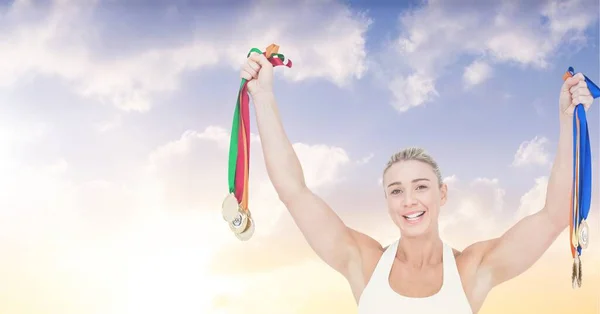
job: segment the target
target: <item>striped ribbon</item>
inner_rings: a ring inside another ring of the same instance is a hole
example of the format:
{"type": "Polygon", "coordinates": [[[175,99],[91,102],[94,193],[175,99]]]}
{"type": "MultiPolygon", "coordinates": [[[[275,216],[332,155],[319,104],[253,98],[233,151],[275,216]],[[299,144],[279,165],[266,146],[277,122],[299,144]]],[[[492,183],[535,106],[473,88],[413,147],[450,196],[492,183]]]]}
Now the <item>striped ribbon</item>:
{"type": "MultiPolygon", "coordinates": [[[[587,218],[591,203],[592,181],[592,166],[590,140],[585,109],[582,104],[577,104],[574,110],[573,119],[573,178],[571,200],[571,211],[569,228],[570,240],[570,248],[572,256],[575,259],[581,256],[582,250],[580,235],[580,228],[587,218]]],[[[584,76],[585,80],[593,98],[600,98],[600,88],[589,79],[588,77],[584,76]]],[[[573,67],[569,67],[563,78],[563,81],[575,75],[573,67]]]]}
{"type": "MultiPolygon", "coordinates": [[[[250,131],[249,96],[247,90],[247,80],[242,78],[239,90],[235,109],[234,111],[230,141],[228,165],[228,184],[229,192],[234,194],[242,210],[248,211],[248,192],[249,170],[250,140],[250,131]]],[[[253,52],[265,55],[273,66],[284,66],[291,68],[292,64],[290,60],[286,61],[284,56],[278,53],[278,46],[273,44],[268,47],[264,53],[256,48],[252,48],[247,55],[248,58],[253,52]]]]}

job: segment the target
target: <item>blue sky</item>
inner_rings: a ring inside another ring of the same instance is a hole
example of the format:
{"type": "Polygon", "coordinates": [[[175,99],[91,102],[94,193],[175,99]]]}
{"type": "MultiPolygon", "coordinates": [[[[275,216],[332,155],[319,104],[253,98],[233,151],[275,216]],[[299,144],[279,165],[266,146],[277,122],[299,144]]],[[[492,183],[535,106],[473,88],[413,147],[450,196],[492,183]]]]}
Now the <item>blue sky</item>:
{"type": "MultiPolygon", "coordinates": [[[[297,20],[290,20],[291,13],[282,11],[285,7],[270,6],[276,25],[281,25],[290,33],[280,32],[266,40],[259,30],[256,40],[240,28],[259,23],[264,5],[251,3],[190,5],[185,2],[147,6],[134,2],[120,4],[100,2],[94,6],[79,5],[64,10],[66,32],[58,28],[53,44],[67,43],[65,52],[85,51],[92,62],[107,63],[131,59],[150,51],[166,50],[197,42],[207,45],[207,54],[221,54],[226,57],[201,67],[187,64],[164,84],[175,84],[163,92],[159,78],[169,69],[138,69],[139,76],[156,75],[147,82],[137,82],[137,77],[127,77],[130,86],[149,93],[143,110],[132,109],[109,97],[135,95],[123,90],[100,89],[95,96],[87,97],[74,93],[68,71],[54,70],[54,74],[44,75],[43,65],[35,65],[15,76],[16,83],[4,91],[5,102],[20,105],[3,108],[18,119],[27,118],[50,125],[53,135],[37,151],[46,155],[66,154],[78,170],[73,175],[88,179],[98,176],[117,176],[154,148],[179,136],[186,130],[202,130],[211,125],[229,127],[238,78],[236,62],[228,62],[234,53],[241,61],[250,47],[239,42],[254,43],[258,46],[278,41],[284,54],[295,61],[293,69],[278,69],[277,94],[288,134],[293,141],[342,146],[354,160],[373,154],[373,159],[364,169],[366,177],[376,182],[387,157],[398,149],[413,145],[426,147],[441,162],[443,173],[471,179],[482,176],[494,177],[523,190],[535,176],[547,174],[547,166],[513,170],[509,167],[520,144],[537,136],[547,138],[546,152],[552,155],[556,137],[556,101],[563,71],[571,65],[598,82],[598,20],[593,14],[578,18],[584,23],[565,23],[557,17],[554,28],[543,12],[548,2],[531,2],[522,13],[510,13],[511,5],[499,2],[491,8],[460,2],[457,8],[434,1],[428,4],[416,1],[396,6],[349,1],[348,6],[325,0],[320,6],[296,4],[297,20]],[[393,107],[399,103],[393,92],[409,98],[419,93],[388,86],[394,79],[405,78],[422,70],[426,79],[432,79],[435,95],[402,112],[393,107]],[[338,15],[340,29],[331,33],[353,36],[354,43],[349,44],[338,38],[343,48],[329,47],[331,62],[318,60],[303,63],[318,46],[327,42],[329,36],[311,40],[312,27],[328,26],[325,16],[347,9],[338,15]],[[466,90],[462,77],[466,67],[476,60],[484,63],[491,74],[478,84],[466,90]],[[414,41],[414,33],[427,35],[417,52],[398,52],[398,41],[414,41]],[[338,57],[349,60],[339,75],[344,82],[335,82],[335,68],[327,68],[324,73],[311,73],[315,67],[337,62],[338,57]],[[492,27],[477,23],[500,16],[515,18],[508,26],[492,27]],[[90,126],[113,121],[120,132],[95,132],[90,126]],[[285,79],[286,71],[292,73],[307,72],[301,79],[285,79]],[[443,26],[427,28],[428,18],[443,26]],[[242,23],[236,17],[245,15],[250,22],[242,23]],[[298,41],[294,50],[284,43],[298,41]],[[212,51],[221,45],[229,51],[212,51]],[[502,34],[514,36],[515,41],[508,40],[502,34]],[[500,44],[489,43],[497,36],[500,44]],[[87,27],[77,29],[84,20],[87,27]],[[230,41],[237,50],[226,46],[230,41]]],[[[40,8],[14,12],[14,6],[5,30],[17,29],[23,25],[44,26],[36,19],[53,17],[40,8]]],[[[595,12],[593,1],[571,1],[565,5],[572,12],[595,12]]],[[[592,135],[597,133],[597,111],[594,107],[590,120],[592,135]]],[[[202,59],[203,49],[199,46],[187,63],[202,59]]],[[[596,141],[593,146],[594,157],[599,152],[596,141]]]]}
{"type": "MultiPolygon", "coordinates": [[[[43,255],[49,242],[68,251],[81,245],[65,238],[83,239],[128,255],[113,243],[132,241],[129,237],[152,221],[158,234],[144,233],[137,238],[150,252],[210,234],[219,239],[188,245],[213,257],[201,260],[218,264],[224,250],[241,245],[215,219],[226,189],[226,150],[239,79],[239,69],[250,47],[263,49],[274,41],[295,66],[276,69],[275,91],[287,132],[300,157],[309,183],[349,224],[386,242],[396,231],[387,218],[378,181],[389,155],[408,146],[423,146],[437,159],[452,188],[444,222],[449,241],[462,239],[461,228],[480,222],[470,235],[479,238],[500,232],[519,217],[540,209],[558,135],[557,104],[562,75],[569,65],[600,82],[598,2],[590,0],[549,1],[497,1],[487,8],[475,1],[412,1],[397,5],[373,5],[366,1],[322,0],[271,5],[266,1],[211,3],[182,1],[149,5],[136,1],[55,1],[39,7],[24,1],[4,1],[0,6],[0,31],[7,39],[0,42],[0,184],[7,196],[0,199],[0,237],[5,243],[25,246],[43,255]],[[173,233],[166,241],[154,244],[164,229],[173,233]]],[[[279,249],[291,243],[305,245],[271,187],[266,175],[259,141],[252,142],[251,201],[259,225],[256,245],[244,249],[279,249]]],[[[588,114],[595,167],[599,157],[597,100],[588,114]]],[[[290,264],[290,257],[279,256],[256,267],[290,264]]],[[[14,266],[28,258],[14,253],[14,266]]],[[[254,117],[250,131],[257,133],[254,117]]],[[[311,256],[306,249],[297,255],[311,256]]]]}
{"type": "MultiPolygon", "coordinates": [[[[387,88],[381,88],[378,69],[383,64],[376,64],[365,71],[362,77],[342,89],[326,79],[310,79],[292,83],[284,81],[277,83],[278,94],[285,118],[288,131],[293,139],[311,141],[324,141],[332,144],[347,145],[355,156],[376,151],[379,159],[406,145],[423,145],[450,160],[455,147],[476,143],[483,146],[484,134],[496,150],[481,149],[482,159],[497,165],[507,162],[520,142],[538,134],[554,139],[555,120],[552,116],[561,74],[567,66],[572,65],[583,70],[597,82],[598,63],[595,57],[598,47],[597,21],[583,32],[587,39],[584,46],[559,43],[545,58],[548,63],[546,68],[538,69],[528,64],[498,62],[493,65],[494,77],[471,90],[463,91],[461,80],[456,80],[468,64],[478,57],[471,54],[458,54],[458,60],[436,70],[441,77],[434,83],[439,96],[424,105],[404,113],[396,113],[390,105],[393,96],[387,88]],[[327,129],[301,127],[314,119],[327,129]],[[477,132],[463,132],[459,126],[472,123],[477,132]],[[381,138],[384,145],[376,144],[375,138],[381,138]],[[361,132],[353,132],[352,128],[359,128],[361,132]],[[495,132],[504,132],[498,137],[495,132]],[[451,113],[459,116],[450,118],[451,113]]],[[[173,17],[174,5],[143,6],[133,2],[128,5],[102,4],[88,14],[94,23],[95,37],[89,45],[99,59],[132,55],[150,48],[164,47],[189,41],[192,32],[220,34],[232,23],[227,19],[239,14],[231,5],[210,5],[208,11],[199,5],[177,10],[177,18],[173,17]],[[206,29],[214,20],[219,20],[215,32],[206,29]]],[[[183,74],[177,92],[159,95],[153,102],[153,110],[142,114],[133,113],[124,115],[134,125],[147,125],[157,132],[168,131],[179,133],[185,128],[200,128],[218,119],[219,124],[227,125],[236,88],[237,72],[220,63],[201,70],[183,74]]],[[[370,6],[360,2],[349,2],[353,12],[365,11],[371,21],[364,37],[367,56],[365,62],[385,62],[385,66],[405,66],[400,56],[390,54],[387,46],[404,31],[399,24],[399,15],[407,12],[406,7],[420,8],[418,2],[403,6],[370,6]]],[[[64,83],[48,82],[48,77],[36,77],[29,87],[48,94],[48,100],[64,97],[70,104],[68,87],[64,83]]],[[[110,115],[110,108],[85,108],[96,111],[110,115]]],[[[83,106],[89,99],[75,99],[83,106]]],[[[396,76],[405,75],[410,71],[398,71],[396,76]]],[[[76,115],[77,109],[69,108],[69,112],[76,115]]],[[[288,56],[293,60],[294,51],[289,51],[288,56]]],[[[302,63],[296,63],[295,68],[302,68],[302,63]]],[[[239,55],[244,56],[247,51],[240,51],[239,55]]]]}

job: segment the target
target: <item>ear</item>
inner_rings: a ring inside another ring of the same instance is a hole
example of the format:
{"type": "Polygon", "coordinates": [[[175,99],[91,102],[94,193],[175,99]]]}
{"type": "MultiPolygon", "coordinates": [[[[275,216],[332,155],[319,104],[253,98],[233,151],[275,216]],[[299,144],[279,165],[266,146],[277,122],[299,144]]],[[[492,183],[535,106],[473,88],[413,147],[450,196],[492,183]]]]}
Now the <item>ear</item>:
{"type": "Polygon", "coordinates": [[[447,185],[444,183],[442,183],[441,187],[440,185],[441,199],[441,206],[445,205],[446,201],[447,201],[448,191],[447,185]]]}

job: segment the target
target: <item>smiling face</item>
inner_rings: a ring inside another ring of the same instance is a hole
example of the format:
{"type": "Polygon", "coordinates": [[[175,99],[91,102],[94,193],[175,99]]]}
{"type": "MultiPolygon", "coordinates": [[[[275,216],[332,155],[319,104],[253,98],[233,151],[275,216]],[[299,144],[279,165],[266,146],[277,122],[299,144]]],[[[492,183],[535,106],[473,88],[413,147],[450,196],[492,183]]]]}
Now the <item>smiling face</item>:
{"type": "Polygon", "coordinates": [[[439,208],[445,204],[447,195],[447,188],[445,184],[440,184],[438,176],[431,165],[425,162],[417,160],[402,160],[394,163],[385,171],[383,181],[389,213],[393,221],[400,228],[402,237],[416,237],[438,231],[439,208]]]}

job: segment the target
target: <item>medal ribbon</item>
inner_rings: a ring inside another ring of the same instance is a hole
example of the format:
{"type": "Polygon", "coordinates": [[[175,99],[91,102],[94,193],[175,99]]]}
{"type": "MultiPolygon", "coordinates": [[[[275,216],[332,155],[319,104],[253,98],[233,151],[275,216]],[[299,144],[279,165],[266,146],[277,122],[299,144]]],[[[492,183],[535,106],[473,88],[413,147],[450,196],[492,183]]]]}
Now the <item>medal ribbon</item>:
{"type": "MultiPolygon", "coordinates": [[[[573,180],[571,200],[572,204],[570,222],[570,245],[573,258],[581,254],[582,249],[579,243],[578,238],[579,226],[583,220],[587,219],[591,203],[592,181],[592,176],[591,149],[585,109],[582,104],[578,104],[575,108],[573,116],[573,180]]],[[[600,97],[600,88],[587,77],[584,77],[591,94],[594,99],[600,97]]],[[[563,77],[564,80],[575,75],[573,67],[570,67],[563,77]]]]}
{"type": "MultiPolygon", "coordinates": [[[[230,140],[228,164],[228,184],[229,192],[234,194],[242,210],[248,210],[248,190],[249,168],[250,138],[250,127],[249,98],[246,79],[242,79],[238,93],[236,104],[234,112],[230,140]]],[[[265,55],[273,66],[285,66],[291,69],[292,63],[289,59],[286,63],[284,55],[278,53],[278,46],[273,44],[268,47],[264,53],[256,48],[252,48],[247,55],[248,58],[253,52],[265,55]]]]}

